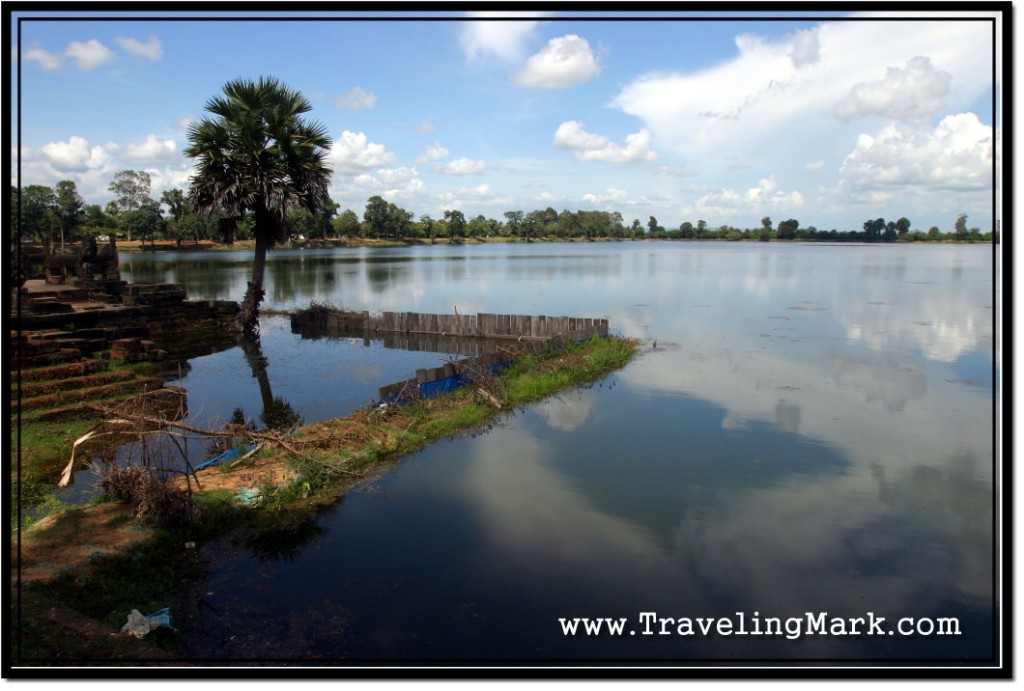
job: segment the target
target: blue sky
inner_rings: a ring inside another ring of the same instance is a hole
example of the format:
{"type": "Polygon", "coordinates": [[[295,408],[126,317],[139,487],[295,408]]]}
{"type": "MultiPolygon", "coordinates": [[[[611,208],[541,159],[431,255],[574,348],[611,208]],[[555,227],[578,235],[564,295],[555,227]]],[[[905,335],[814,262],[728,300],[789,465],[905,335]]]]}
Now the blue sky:
{"type": "Polygon", "coordinates": [[[620,13],[594,21],[566,14],[484,16],[434,12],[428,18],[390,15],[383,22],[323,11],[315,19],[247,21],[256,14],[219,13],[231,21],[171,21],[152,15],[127,21],[95,20],[99,13],[15,13],[13,19],[12,67],[14,120],[21,123],[21,184],[74,180],[88,204],[110,201],[108,186],[119,169],[148,170],[154,197],[170,187],[187,188],[192,166],[184,154],[187,124],[203,115],[203,106],[228,80],[272,75],[302,92],[315,106],[310,116],[326,125],[332,138],[332,199],[361,215],[369,197],[378,194],[415,213],[441,217],[446,208],[500,219],[508,209],[601,209],[621,212],[627,223],[654,215],[667,229],[704,219],[710,226],[758,227],[763,216],[829,229],[858,229],[867,218],[908,216],[915,228],[952,230],[957,213],[969,213],[969,225],[991,228],[993,156],[999,161],[999,133],[992,105],[994,64],[998,63],[991,22],[981,13],[937,18],[934,11],[910,21],[867,15],[729,16],[713,21],[665,11],[658,20],[620,13]]]}

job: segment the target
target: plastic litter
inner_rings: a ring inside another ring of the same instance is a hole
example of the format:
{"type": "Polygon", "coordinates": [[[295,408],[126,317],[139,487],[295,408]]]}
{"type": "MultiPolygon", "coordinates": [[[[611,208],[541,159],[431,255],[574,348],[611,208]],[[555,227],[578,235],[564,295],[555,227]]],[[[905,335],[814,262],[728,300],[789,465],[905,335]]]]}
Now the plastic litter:
{"type": "Polygon", "coordinates": [[[169,607],[147,616],[141,614],[138,610],[134,609],[129,613],[126,624],[122,627],[121,631],[126,632],[137,638],[141,639],[157,628],[163,627],[171,630],[175,630],[171,624],[169,607]]]}
{"type": "Polygon", "coordinates": [[[155,613],[151,614],[147,618],[151,630],[161,627],[171,630],[175,630],[171,623],[169,608],[165,608],[155,613]]]}
{"type": "MultiPolygon", "coordinates": [[[[193,468],[193,471],[199,471],[238,457],[241,452],[240,448],[234,447],[225,451],[213,458],[201,463],[193,468]]],[[[262,442],[249,447],[244,454],[237,460],[241,461],[250,456],[262,447],[262,442]]]]}
{"type": "Polygon", "coordinates": [[[240,502],[244,504],[250,504],[257,503],[262,500],[262,493],[251,488],[245,488],[235,495],[233,499],[237,502],[240,502]]]}
{"type": "Polygon", "coordinates": [[[137,638],[141,639],[150,632],[151,628],[149,624],[148,618],[143,615],[137,610],[133,608],[128,616],[127,623],[122,627],[121,631],[126,632],[137,638]]]}
{"type": "Polygon", "coordinates": [[[197,471],[217,465],[224,461],[229,460],[237,456],[240,451],[236,448],[230,448],[214,458],[208,460],[194,467],[193,470],[197,471]]]}

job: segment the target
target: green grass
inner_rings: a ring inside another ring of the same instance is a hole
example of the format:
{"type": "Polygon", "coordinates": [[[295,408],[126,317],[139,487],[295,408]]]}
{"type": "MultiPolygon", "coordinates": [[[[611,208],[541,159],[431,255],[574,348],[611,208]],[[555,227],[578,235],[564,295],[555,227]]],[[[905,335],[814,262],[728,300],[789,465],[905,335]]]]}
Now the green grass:
{"type": "MultiPolygon", "coordinates": [[[[22,509],[32,508],[34,516],[26,519],[26,526],[62,506],[53,497],[60,473],[70,458],[73,442],[98,423],[97,417],[53,421],[39,420],[42,409],[20,411],[20,417],[12,416],[17,428],[12,435],[11,454],[11,515],[13,529],[19,528],[18,518],[19,498],[22,509]]],[[[148,376],[159,370],[159,363],[126,363],[114,360],[107,371],[128,371],[140,376],[148,376]]],[[[94,400],[89,403],[113,406],[137,394],[126,393],[117,396],[94,400]]]]}
{"type": "Polygon", "coordinates": [[[590,382],[625,365],[635,352],[636,343],[621,339],[596,339],[585,344],[570,346],[567,350],[567,364],[546,372],[535,357],[521,359],[507,374],[504,394],[506,404],[516,406],[535,401],[567,387],[590,382]]]}

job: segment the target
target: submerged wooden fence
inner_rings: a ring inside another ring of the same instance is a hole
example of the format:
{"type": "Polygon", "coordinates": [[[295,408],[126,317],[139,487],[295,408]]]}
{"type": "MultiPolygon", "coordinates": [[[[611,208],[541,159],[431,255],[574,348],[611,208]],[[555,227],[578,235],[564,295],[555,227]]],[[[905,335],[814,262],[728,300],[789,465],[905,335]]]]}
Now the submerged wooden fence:
{"type": "Polygon", "coordinates": [[[446,380],[457,381],[461,377],[493,369],[515,359],[515,351],[559,347],[568,342],[587,340],[595,336],[606,337],[608,333],[608,319],[559,316],[542,316],[481,313],[474,315],[385,312],[375,315],[324,308],[312,308],[292,315],[291,322],[292,331],[311,338],[333,336],[383,340],[385,347],[466,355],[471,357],[439,367],[418,370],[414,378],[379,388],[379,400],[391,400],[403,397],[408,391],[446,380]],[[517,345],[513,350],[507,347],[510,341],[517,345]]]}
{"type": "Polygon", "coordinates": [[[555,337],[573,341],[586,340],[594,336],[608,336],[608,319],[559,316],[537,316],[481,313],[473,315],[445,314],[431,314],[411,312],[385,312],[375,315],[326,309],[311,309],[292,315],[292,330],[298,332],[317,330],[332,334],[362,335],[392,333],[425,334],[486,339],[545,340],[555,337]]]}

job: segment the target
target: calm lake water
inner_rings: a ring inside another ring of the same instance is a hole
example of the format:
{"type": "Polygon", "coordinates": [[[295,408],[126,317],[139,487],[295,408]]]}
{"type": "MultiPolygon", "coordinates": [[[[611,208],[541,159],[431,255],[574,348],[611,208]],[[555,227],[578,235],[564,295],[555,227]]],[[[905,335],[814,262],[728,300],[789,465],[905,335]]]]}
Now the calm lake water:
{"type": "MultiPolygon", "coordinates": [[[[486,430],[434,444],[305,521],[256,537],[239,533],[202,548],[206,578],[171,608],[189,655],[207,660],[640,661],[982,661],[994,653],[993,375],[994,290],[992,247],[677,243],[557,244],[274,251],[268,261],[266,308],[292,309],[318,302],[359,310],[491,312],[606,317],[614,333],[645,339],[645,354],[602,382],[508,414],[486,430]],[[673,618],[729,617],[736,632],[772,617],[885,617],[886,632],[902,618],[957,617],[962,635],[759,636],[716,633],[645,634],[642,611],[673,618]],[[623,635],[564,635],[559,618],[626,618],[623,635]]],[[[269,366],[262,387],[239,348],[193,359],[181,372],[193,423],[214,427],[239,407],[256,420],[268,395],[286,400],[306,422],[345,414],[375,398],[377,388],[439,363],[444,354],[391,350],[360,339],[305,339],[291,333],[287,317],[262,320],[262,349],[269,366]]],[[[251,252],[122,255],[125,280],[182,282],[191,299],[241,299],[249,276],[251,252]]]]}

